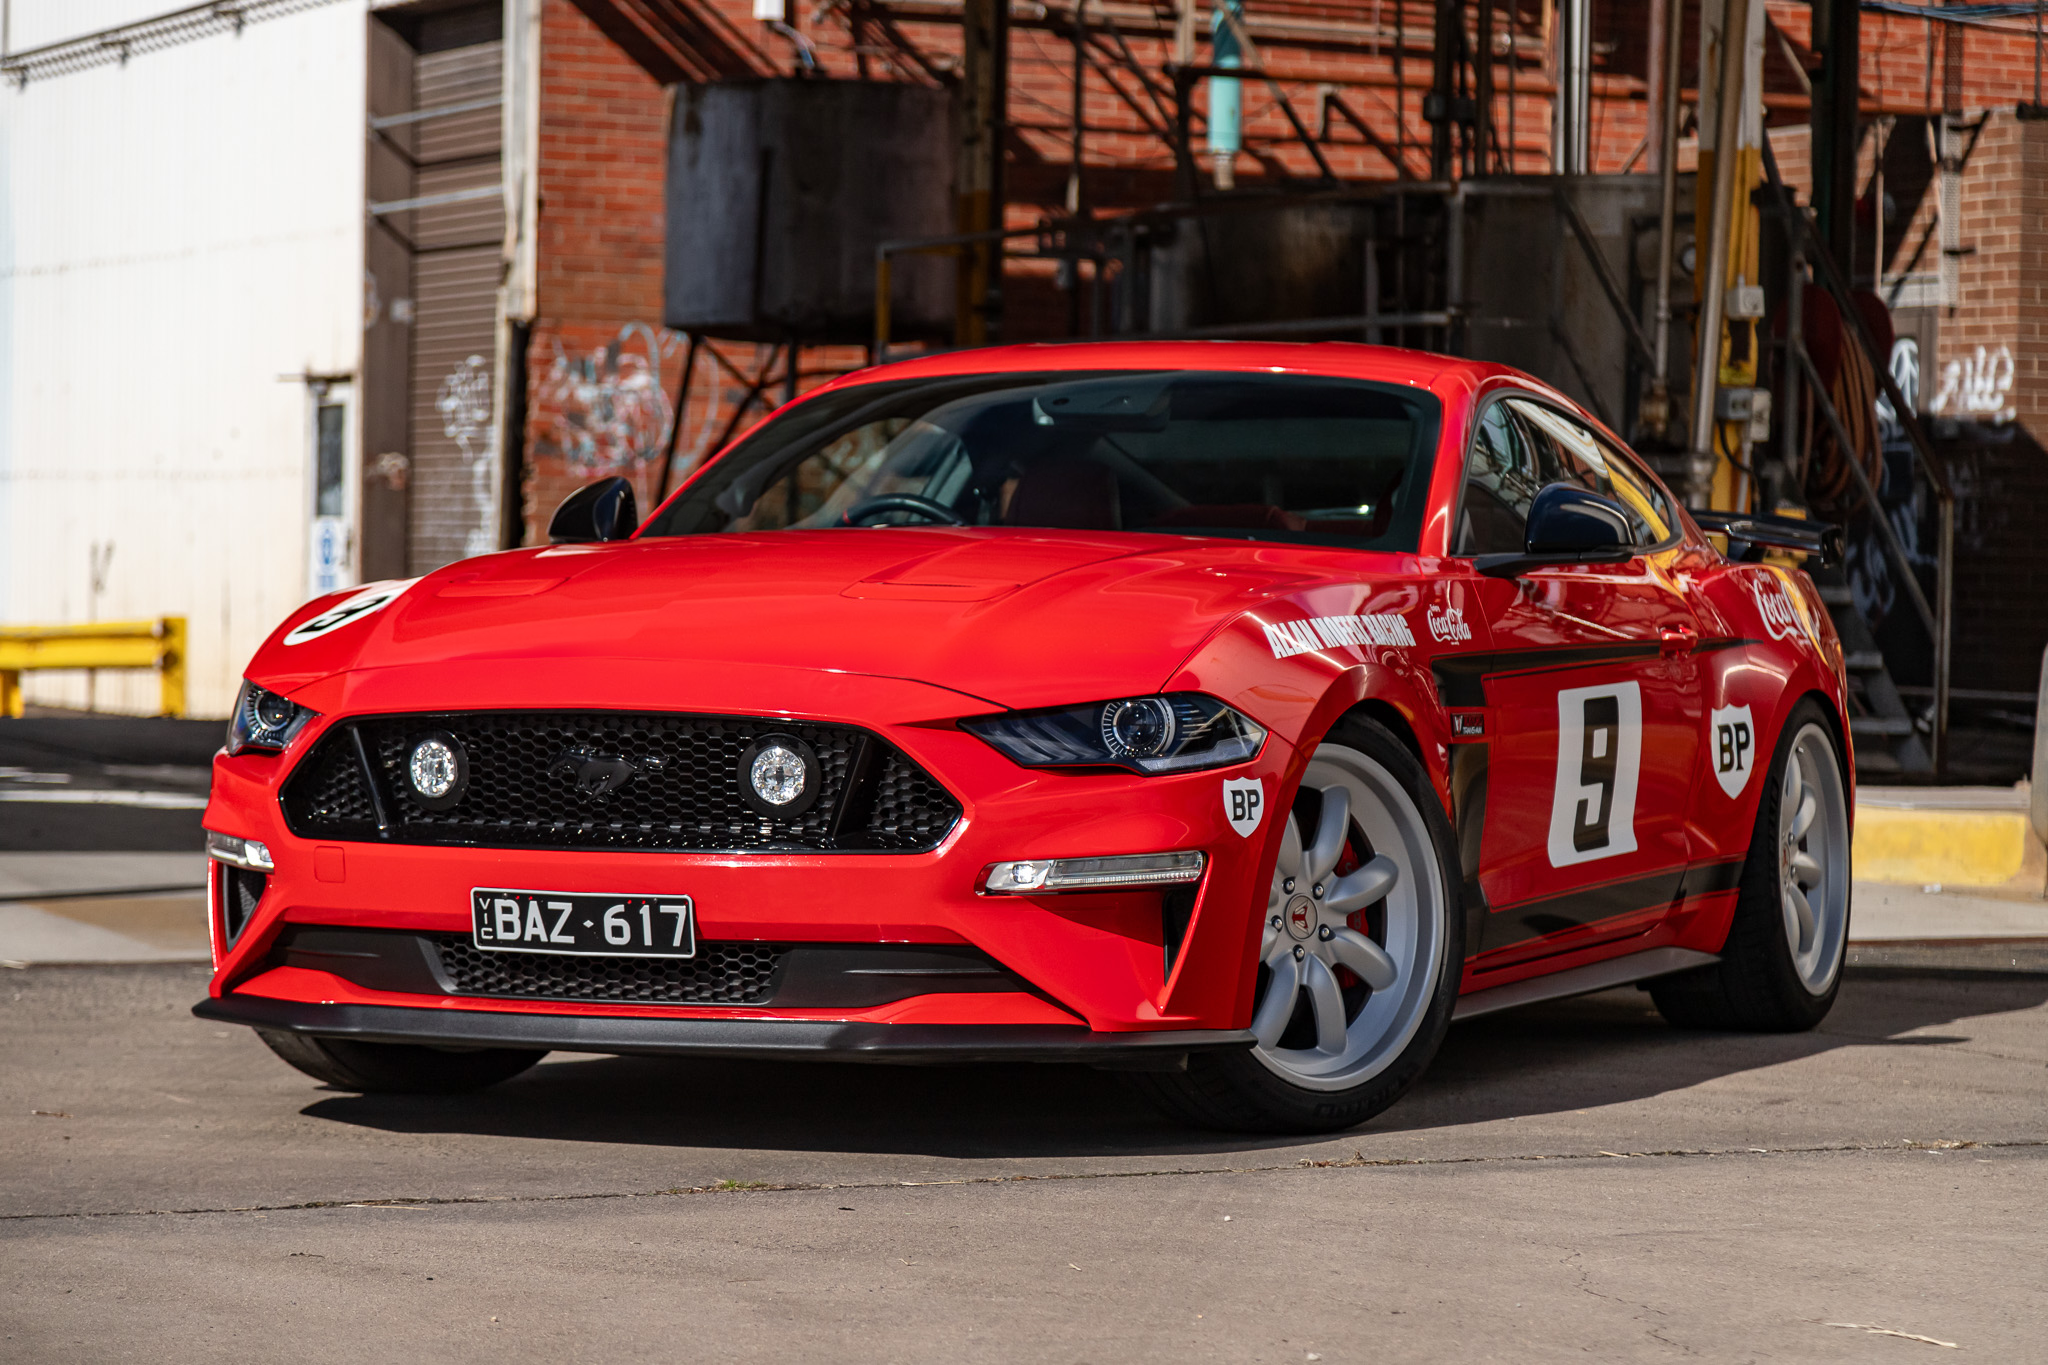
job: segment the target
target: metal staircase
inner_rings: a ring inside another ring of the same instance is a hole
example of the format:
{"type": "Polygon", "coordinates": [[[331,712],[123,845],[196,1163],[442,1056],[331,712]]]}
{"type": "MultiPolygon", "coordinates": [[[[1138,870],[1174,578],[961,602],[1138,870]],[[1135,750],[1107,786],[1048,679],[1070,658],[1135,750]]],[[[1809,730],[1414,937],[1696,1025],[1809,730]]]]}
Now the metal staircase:
{"type": "MultiPolygon", "coordinates": [[[[1906,704],[1871,621],[1859,609],[1845,572],[1838,566],[1810,568],[1844,649],[1858,771],[1869,775],[1938,777],[1943,765],[1948,713],[1952,628],[1954,495],[1917,412],[1905,398],[1858,311],[1841,269],[1818,238],[1808,211],[1791,199],[1767,139],[1762,150],[1768,185],[1765,207],[1783,230],[1788,298],[1799,298],[1809,277],[1832,296],[1848,341],[1863,350],[1891,420],[1883,423],[1885,440],[1911,456],[1893,467],[1906,476],[1888,501],[1853,455],[1844,460],[1867,518],[1870,551],[1896,590],[1896,606],[1918,621],[1931,652],[1932,704],[1919,715],[1906,704]],[[1932,601],[1893,520],[1893,513],[1922,495],[1933,515],[1936,544],[1932,601]]],[[[1804,343],[1796,304],[1782,335],[1769,344],[1782,358],[1783,391],[1775,407],[1777,422],[1793,422],[1801,400],[1810,404],[1842,452],[1857,449],[1804,343]]]]}
{"type": "Polygon", "coordinates": [[[1853,593],[1839,567],[1810,570],[1843,645],[1850,692],[1850,728],[1859,772],[1866,775],[1931,774],[1935,766],[1922,735],[1921,722],[1903,700],[1868,622],[1854,604],[1853,593]]]}

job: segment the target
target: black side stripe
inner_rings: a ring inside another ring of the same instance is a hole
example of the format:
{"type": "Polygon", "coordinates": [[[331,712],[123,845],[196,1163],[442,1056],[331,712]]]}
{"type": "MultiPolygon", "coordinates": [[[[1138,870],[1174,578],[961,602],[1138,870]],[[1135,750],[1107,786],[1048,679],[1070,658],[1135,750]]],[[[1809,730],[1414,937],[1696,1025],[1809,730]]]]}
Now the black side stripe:
{"type": "Polygon", "coordinates": [[[1734,890],[1739,883],[1743,857],[1695,865],[1682,871],[1664,871],[1504,907],[1486,917],[1481,952],[1487,952],[1651,909],[1668,909],[1693,896],[1734,890]]]}
{"type": "MultiPolygon", "coordinates": [[[[1578,668],[1596,664],[1654,659],[1662,649],[1656,642],[1630,642],[1525,650],[1437,656],[1431,664],[1444,704],[1449,707],[1477,707],[1487,705],[1482,679],[1489,677],[1523,676],[1578,668]]],[[[1692,654],[1707,653],[1759,643],[1746,637],[1703,639],[1694,646],[1692,654]]]]}

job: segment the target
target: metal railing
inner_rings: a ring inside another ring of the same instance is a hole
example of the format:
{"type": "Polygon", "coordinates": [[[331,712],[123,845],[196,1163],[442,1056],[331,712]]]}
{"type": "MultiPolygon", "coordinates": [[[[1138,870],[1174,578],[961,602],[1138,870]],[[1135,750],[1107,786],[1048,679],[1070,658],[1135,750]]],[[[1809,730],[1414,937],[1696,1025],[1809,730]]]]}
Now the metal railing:
{"type": "MultiPolygon", "coordinates": [[[[1853,300],[1845,277],[1821,240],[1809,209],[1795,203],[1781,176],[1768,138],[1761,149],[1769,186],[1787,228],[1793,260],[1812,263],[1818,281],[1832,297],[1845,329],[1868,358],[1877,385],[1911,444],[1917,466],[1925,476],[1937,502],[1936,597],[1931,604],[1860,460],[1842,417],[1833,404],[1797,327],[1787,328],[1786,345],[1817,411],[1824,419],[1870,511],[1886,556],[1897,572],[1902,588],[1934,644],[1931,763],[1936,775],[1943,771],[1951,694],[1955,502],[1953,490],[1913,407],[1908,403],[1853,300]]],[[[1789,424],[1794,416],[1789,403],[1782,419],[1789,424]]]]}
{"type": "Polygon", "coordinates": [[[0,626],[0,716],[19,718],[25,713],[20,673],[40,670],[150,669],[160,675],[160,715],[182,717],[186,708],[187,619],[178,615],[151,620],[39,626],[0,626]]]}
{"type": "Polygon", "coordinates": [[[1096,291],[1102,290],[1101,268],[1106,256],[1099,248],[1090,247],[1073,240],[1084,220],[1061,219],[1026,228],[989,230],[885,241],[876,247],[875,327],[870,349],[875,364],[888,361],[893,329],[893,260],[898,255],[935,254],[957,256],[967,247],[982,243],[1003,244],[1022,237],[1040,242],[1039,251],[999,254],[1070,260],[1089,260],[1097,263],[1096,291]]]}

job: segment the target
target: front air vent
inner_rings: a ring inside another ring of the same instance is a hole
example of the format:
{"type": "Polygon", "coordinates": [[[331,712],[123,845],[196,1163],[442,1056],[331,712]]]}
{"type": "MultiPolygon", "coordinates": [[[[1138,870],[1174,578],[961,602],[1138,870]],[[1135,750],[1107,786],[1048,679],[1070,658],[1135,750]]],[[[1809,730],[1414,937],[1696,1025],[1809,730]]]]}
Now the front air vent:
{"type": "Polygon", "coordinates": [[[265,874],[216,862],[218,873],[218,912],[224,946],[232,946],[247,926],[263,894],[267,881],[265,874]]]}

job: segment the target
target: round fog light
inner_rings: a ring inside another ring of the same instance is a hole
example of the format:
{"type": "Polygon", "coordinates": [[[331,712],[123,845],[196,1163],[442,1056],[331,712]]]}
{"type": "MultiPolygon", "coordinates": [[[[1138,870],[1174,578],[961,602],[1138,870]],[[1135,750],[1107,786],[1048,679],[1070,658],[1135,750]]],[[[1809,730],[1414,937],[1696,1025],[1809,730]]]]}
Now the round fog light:
{"type": "Polygon", "coordinates": [[[758,738],[740,755],[741,790],[753,807],[762,813],[783,818],[794,818],[809,808],[817,798],[822,774],[814,751],[807,742],[787,734],[773,734],[758,738]]]}
{"type": "Polygon", "coordinates": [[[755,793],[765,802],[778,807],[786,806],[803,794],[806,786],[806,776],[802,757],[778,743],[761,750],[751,765],[750,777],[755,793]]]}
{"type": "Polygon", "coordinates": [[[461,746],[452,735],[437,733],[420,738],[411,749],[407,764],[407,778],[420,806],[430,811],[445,809],[461,799],[468,777],[466,758],[461,746]]]}

